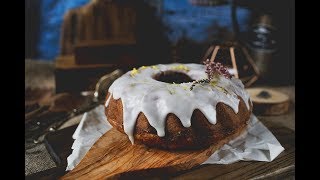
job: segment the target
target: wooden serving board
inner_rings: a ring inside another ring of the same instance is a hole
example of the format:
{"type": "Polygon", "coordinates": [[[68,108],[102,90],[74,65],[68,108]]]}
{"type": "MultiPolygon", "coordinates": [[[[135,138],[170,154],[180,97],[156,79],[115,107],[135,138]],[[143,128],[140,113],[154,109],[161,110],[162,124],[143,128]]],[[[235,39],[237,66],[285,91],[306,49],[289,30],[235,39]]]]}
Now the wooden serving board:
{"type": "Polygon", "coordinates": [[[172,173],[177,171],[189,169],[202,163],[219,148],[229,140],[240,134],[235,134],[217,145],[213,145],[206,149],[194,151],[168,151],[146,147],[141,145],[132,145],[127,136],[119,132],[113,128],[98,139],[79,164],[71,171],[61,178],[64,179],[99,179],[114,178],[122,176],[122,174],[128,174],[142,171],[141,177],[145,173],[172,173]]]}

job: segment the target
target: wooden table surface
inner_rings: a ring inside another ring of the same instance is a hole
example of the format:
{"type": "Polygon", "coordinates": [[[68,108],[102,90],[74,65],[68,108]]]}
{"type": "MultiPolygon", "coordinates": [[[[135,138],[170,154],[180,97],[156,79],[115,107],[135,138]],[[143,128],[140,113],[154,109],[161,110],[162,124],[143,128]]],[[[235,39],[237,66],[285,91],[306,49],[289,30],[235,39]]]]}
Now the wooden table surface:
{"type": "MultiPolygon", "coordinates": [[[[288,113],[276,116],[257,116],[260,121],[267,126],[285,148],[285,150],[275,159],[271,162],[258,162],[254,161],[248,162],[243,161],[227,165],[202,165],[189,170],[184,171],[171,174],[147,174],[144,178],[159,179],[228,179],[263,179],[267,178],[278,179],[295,179],[295,86],[283,86],[281,87],[268,87],[268,88],[286,93],[290,98],[290,108],[288,113]]],[[[76,127],[77,122],[79,122],[80,118],[78,118],[71,123],[64,125],[65,129],[58,131],[47,138],[50,143],[51,152],[53,149],[58,155],[61,162],[57,163],[57,167],[33,174],[25,177],[27,179],[56,179],[65,174],[66,159],[71,152],[71,146],[73,142],[72,137],[71,137],[76,127]],[[67,127],[70,125],[74,125],[75,126],[67,127]]],[[[131,174],[126,176],[127,175],[119,176],[125,179],[137,176],[142,177],[131,172],[131,174]]],[[[26,97],[26,101],[29,100],[36,101],[30,97],[26,97]]],[[[32,96],[32,92],[31,94],[26,94],[26,96],[32,96]]]]}
{"type": "MultiPolygon", "coordinates": [[[[275,116],[257,116],[259,120],[269,128],[285,148],[285,149],[276,159],[271,162],[260,162],[252,161],[248,162],[242,161],[227,165],[202,165],[189,170],[168,174],[145,174],[145,177],[156,179],[161,179],[165,178],[174,179],[252,179],[250,178],[257,179],[271,178],[282,179],[294,179],[295,175],[295,100],[294,95],[295,97],[294,87],[275,87],[271,88],[287,93],[290,97],[291,103],[289,112],[283,115],[275,116]]],[[[66,160],[67,156],[71,153],[71,146],[73,141],[71,137],[74,131],[76,126],[74,126],[60,132],[54,137],[49,137],[50,144],[51,148],[57,152],[61,162],[58,167],[34,174],[26,177],[28,179],[53,179],[58,178],[65,174],[66,160]]],[[[120,178],[141,177],[141,175],[133,173],[129,175],[120,176],[120,178]]]]}

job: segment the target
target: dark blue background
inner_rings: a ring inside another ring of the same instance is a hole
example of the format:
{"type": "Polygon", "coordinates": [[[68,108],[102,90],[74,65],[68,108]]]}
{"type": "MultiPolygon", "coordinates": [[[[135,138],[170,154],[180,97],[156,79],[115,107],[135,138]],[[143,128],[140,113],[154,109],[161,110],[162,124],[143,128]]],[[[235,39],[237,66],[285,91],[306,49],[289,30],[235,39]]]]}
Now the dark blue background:
{"type": "MultiPolygon", "coordinates": [[[[212,41],[216,34],[219,34],[219,31],[232,31],[231,14],[229,5],[214,6],[210,7],[202,6],[196,6],[189,3],[188,0],[162,0],[162,14],[160,14],[162,21],[169,29],[167,35],[171,43],[176,43],[182,36],[197,42],[205,42],[212,41]]],[[[63,16],[69,9],[82,6],[90,1],[88,0],[42,0],[40,8],[40,28],[39,37],[37,45],[37,55],[36,59],[53,60],[59,53],[60,30],[63,18],[63,16]]],[[[248,19],[250,15],[250,11],[244,8],[237,8],[237,17],[240,28],[240,31],[247,31],[248,27],[248,19]]]]}

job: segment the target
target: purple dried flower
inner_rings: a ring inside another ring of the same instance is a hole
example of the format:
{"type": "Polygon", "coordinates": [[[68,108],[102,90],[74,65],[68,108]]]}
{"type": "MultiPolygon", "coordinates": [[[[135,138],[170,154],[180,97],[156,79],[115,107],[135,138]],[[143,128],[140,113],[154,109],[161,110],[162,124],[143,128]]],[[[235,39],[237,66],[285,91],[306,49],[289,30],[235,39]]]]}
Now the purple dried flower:
{"type": "Polygon", "coordinates": [[[207,74],[209,79],[211,80],[214,76],[216,74],[222,75],[229,79],[232,77],[227,68],[220,63],[218,62],[211,62],[208,58],[207,60],[203,62],[206,66],[206,71],[205,71],[207,74]]]}
{"type": "Polygon", "coordinates": [[[206,66],[206,70],[205,71],[208,76],[208,79],[204,79],[198,80],[193,82],[190,88],[190,90],[191,92],[196,84],[201,84],[210,83],[214,76],[218,74],[218,75],[222,75],[229,79],[233,76],[229,73],[229,72],[227,68],[220,63],[218,62],[211,62],[208,58],[207,60],[203,62],[206,66]]]}

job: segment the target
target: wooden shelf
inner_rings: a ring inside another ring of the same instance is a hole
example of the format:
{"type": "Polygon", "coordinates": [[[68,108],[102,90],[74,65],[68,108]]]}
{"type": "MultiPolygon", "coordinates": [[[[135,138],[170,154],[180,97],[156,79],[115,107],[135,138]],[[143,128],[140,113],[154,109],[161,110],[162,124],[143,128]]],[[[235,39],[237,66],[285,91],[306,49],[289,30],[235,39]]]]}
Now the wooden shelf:
{"type": "Polygon", "coordinates": [[[80,42],[79,41],[76,45],[75,43],[75,48],[80,47],[88,47],[86,46],[92,47],[99,46],[116,45],[135,45],[136,43],[136,39],[135,41],[134,37],[124,37],[120,38],[116,38],[103,40],[92,40],[80,42]]]}
{"type": "Polygon", "coordinates": [[[70,55],[66,56],[58,56],[56,59],[55,64],[55,68],[58,69],[80,69],[97,68],[101,68],[105,67],[107,68],[111,68],[116,66],[116,64],[76,64],[74,55],[70,55]]]}

